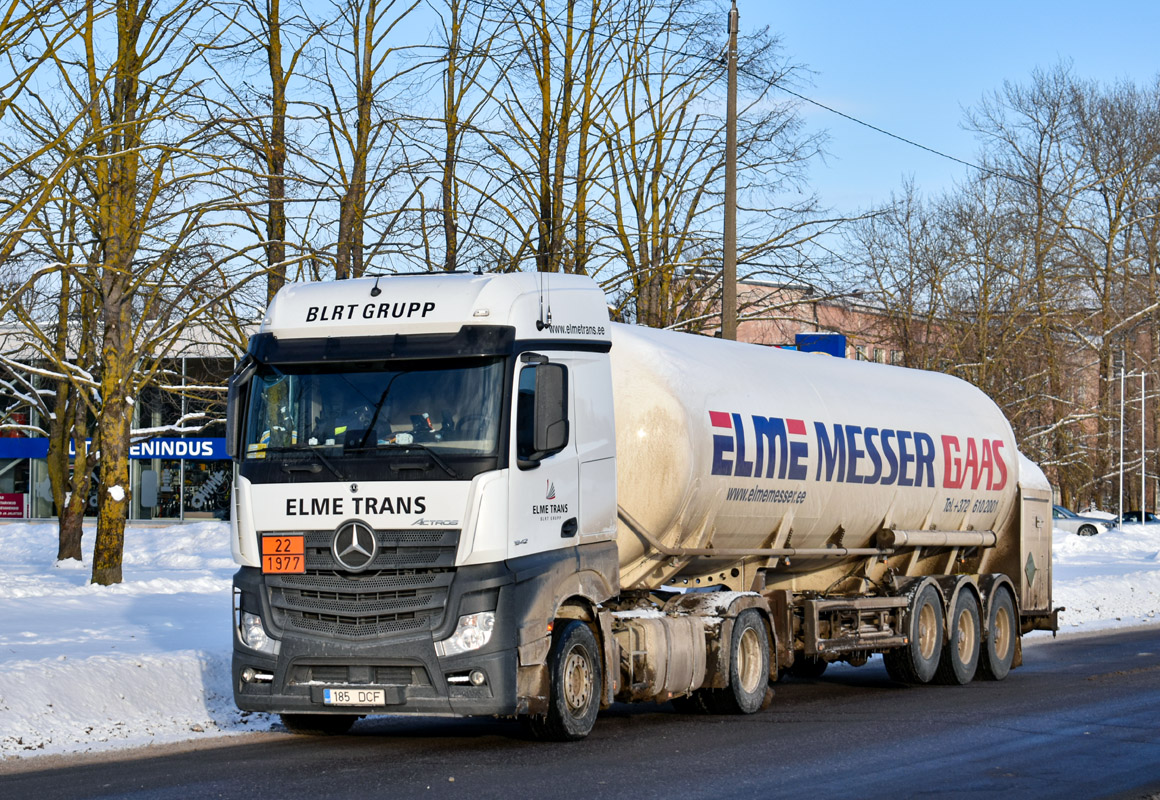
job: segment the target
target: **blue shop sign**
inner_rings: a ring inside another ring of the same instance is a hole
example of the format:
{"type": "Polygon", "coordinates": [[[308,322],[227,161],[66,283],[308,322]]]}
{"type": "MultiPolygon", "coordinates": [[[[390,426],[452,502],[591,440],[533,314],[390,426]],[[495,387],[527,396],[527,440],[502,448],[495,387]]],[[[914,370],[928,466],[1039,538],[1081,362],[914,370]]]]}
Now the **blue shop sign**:
{"type": "Polygon", "coordinates": [[[206,438],[156,438],[134,444],[130,448],[130,458],[149,459],[155,458],[213,460],[229,459],[226,449],[226,441],[224,437],[206,438]]]}
{"type": "MultiPolygon", "coordinates": [[[[196,438],[156,438],[130,445],[130,459],[151,459],[155,458],[174,459],[218,460],[228,459],[225,437],[200,437],[196,438]]],[[[0,438],[0,459],[45,459],[48,452],[48,440],[43,438],[0,438]]],[[[76,453],[70,445],[70,456],[76,453]]]]}

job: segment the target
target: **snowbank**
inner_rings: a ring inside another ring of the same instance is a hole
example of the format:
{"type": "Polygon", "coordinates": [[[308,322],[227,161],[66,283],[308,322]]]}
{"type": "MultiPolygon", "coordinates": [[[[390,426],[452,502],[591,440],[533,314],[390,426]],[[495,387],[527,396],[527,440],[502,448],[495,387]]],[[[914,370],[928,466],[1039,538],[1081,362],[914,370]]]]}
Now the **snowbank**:
{"type": "Polygon", "coordinates": [[[86,524],[83,542],[84,564],[73,561],[56,563],[57,537],[55,524],[0,523],[0,745],[0,759],[32,754],[135,746],[270,727],[268,717],[241,713],[234,707],[230,687],[231,577],[235,569],[229,550],[228,526],[220,521],[162,527],[135,525],[127,527],[122,584],[106,587],[89,584],[94,530],[86,524]]]}
{"type": "Polygon", "coordinates": [[[1082,537],[1055,530],[1053,537],[1053,602],[1066,609],[1060,616],[1060,631],[1094,630],[1160,622],[1160,524],[1137,524],[1114,529],[1096,536],[1082,537]]]}
{"type": "MultiPolygon", "coordinates": [[[[231,577],[235,568],[230,557],[227,524],[208,522],[164,527],[131,524],[126,532],[124,583],[106,588],[89,584],[93,531],[87,526],[84,541],[85,563],[55,563],[56,529],[54,524],[0,523],[0,758],[135,746],[270,728],[267,715],[240,713],[232,703],[229,672],[231,641],[231,577]]],[[[1160,525],[1136,525],[1090,538],[1054,533],[1054,594],[1056,605],[1065,606],[1061,629],[1079,631],[1160,622],[1160,525]]]]}

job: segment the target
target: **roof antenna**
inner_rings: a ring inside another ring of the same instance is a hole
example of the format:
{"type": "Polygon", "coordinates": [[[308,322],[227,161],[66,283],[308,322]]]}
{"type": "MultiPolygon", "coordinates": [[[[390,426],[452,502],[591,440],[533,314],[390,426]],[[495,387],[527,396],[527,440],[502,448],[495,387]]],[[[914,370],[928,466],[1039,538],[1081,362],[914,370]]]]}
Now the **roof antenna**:
{"type": "Polygon", "coordinates": [[[547,272],[540,272],[540,292],[539,296],[540,308],[540,317],[536,323],[537,330],[541,331],[550,326],[552,321],[550,305],[550,290],[546,289],[548,282],[547,272]],[[547,290],[548,296],[548,300],[546,312],[545,311],[545,294],[547,290]]]}
{"type": "Polygon", "coordinates": [[[380,295],[382,290],[379,288],[378,283],[381,276],[376,275],[375,283],[371,290],[370,289],[370,294],[372,297],[376,297],[380,295]]]}

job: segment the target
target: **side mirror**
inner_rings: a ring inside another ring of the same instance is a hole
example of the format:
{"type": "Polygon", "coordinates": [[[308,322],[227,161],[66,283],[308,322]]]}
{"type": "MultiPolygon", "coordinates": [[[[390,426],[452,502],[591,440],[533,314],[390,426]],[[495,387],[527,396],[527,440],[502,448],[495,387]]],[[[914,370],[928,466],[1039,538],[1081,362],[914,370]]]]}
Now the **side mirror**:
{"type": "Polygon", "coordinates": [[[248,388],[252,377],[256,369],[255,363],[248,356],[229,378],[227,398],[226,433],[226,443],[227,455],[235,461],[239,458],[242,450],[240,441],[241,435],[241,424],[244,414],[243,401],[248,395],[248,388]]]}
{"type": "Polygon", "coordinates": [[[567,444],[569,438],[567,368],[561,364],[539,363],[523,369],[520,378],[517,412],[517,452],[518,466],[522,469],[530,469],[539,465],[540,461],[562,450],[567,444]]]}
{"type": "Polygon", "coordinates": [[[536,367],[536,390],[534,433],[534,449],[547,455],[557,452],[567,444],[569,429],[567,417],[567,369],[561,364],[543,364],[536,367]]]}

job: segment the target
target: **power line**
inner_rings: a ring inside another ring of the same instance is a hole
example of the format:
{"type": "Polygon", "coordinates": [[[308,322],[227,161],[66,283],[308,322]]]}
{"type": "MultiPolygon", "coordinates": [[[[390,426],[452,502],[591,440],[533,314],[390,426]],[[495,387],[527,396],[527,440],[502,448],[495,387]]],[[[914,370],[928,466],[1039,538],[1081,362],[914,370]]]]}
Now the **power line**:
{"type": "Polygon", "coordinates": [[[836,109],[777,83],[773,83],[774,87],[803,101],[876,132],[937,156],[997,177],[1014,179],[1012,176],[954,156],[927,146],[877,126],[836,109]]]}
{"type": "MultiPolygon", "coordinates": [[[[738,71],[796,98],[875,132],[934,155],[986,174],[1035,188],[1033,183],[1021,177],[998,171],[971,161],[966,160],[925,145],[848,114],[798,92],[751,70],[742,65],[738,65],[738,71]]],[[[722,60],[717,56],[705,53],[694,53],[684,49],[667,47],[657,42],[647,43],[647,49],[717,64],[722,60]]],[[[586,36],[596,35],[592,27],[570,23],[553,18],[548,24],[586,36]]],[[[524,17],[538,24],[528,9],[522,9],[524,17]]],[[[621,44],[634,44],[633,40],[627,36],[620,37],[621,44]]]]}
{"type": "MultiPolygon", "coordinates": [[[[1032,182],[1022,177],[1002,172],[946,153],[890,131],[841,111],[787,87],[776,81],[771,81],[768,76],[759,74],[743,65],[738,64],[738,71],[796,98],[875,132],[934,155],[988,175],[1021,184],[1029,188],[1036,188],[1032,182]]],[[[670,48],[656,42],[650,42],[647,47],[668,55],[675,55],[716,64],[721,64],[721,58],[704,52],[695,53],[679,48],[670,48]]],[[[594,35],[594,30],[586,26],[571,24],[555,19],[551,24],[588,36],[594,35]]],[[[632,44],[626,35],[621,41],[626,44],[632,44]]]]}

